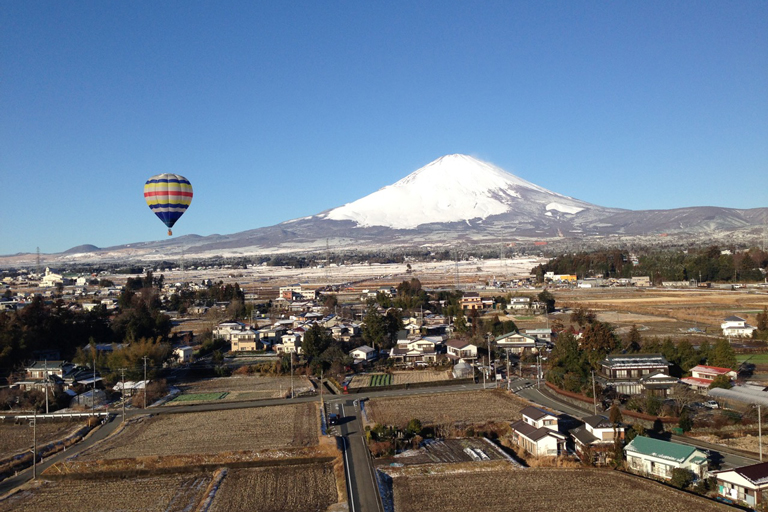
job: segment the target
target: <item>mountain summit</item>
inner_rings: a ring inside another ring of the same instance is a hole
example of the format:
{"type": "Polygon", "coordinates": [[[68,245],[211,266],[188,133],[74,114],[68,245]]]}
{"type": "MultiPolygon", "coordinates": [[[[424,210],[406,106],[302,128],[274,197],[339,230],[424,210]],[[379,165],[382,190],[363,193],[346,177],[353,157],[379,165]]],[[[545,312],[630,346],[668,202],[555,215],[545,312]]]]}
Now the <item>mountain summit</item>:
{"type": "MultiPolygon", "coordinates": [[[[659,240],[669,241],[668,235],[686,243],[723,240],[733,241],[762,239],[768,219],[768,207],[745,210],[714,207],[695,207],[666,210],[635,211],[598,206],[547,190],[507,172],[496,166],[465,155],[454,154],[441,157],[393,184],[348,204],[310,216],[285,221],[279,224],[226,235],[189,236],[101,249],[85,246],[74,248],[48,261],[109,261],[133,259],[155,260],[173,258],[182,245],[186,254],[200,257],[223,256],[239,256],[268,253],[325,251],[331,245],[340,250],[368,250],[409,246],[427,246],[444,247],[457,243],[478,244],[497,244],[502,241],[528,243],[560,239],[566,246],[572,241],[582,248],[590,244],[601,244],[611,239],[624,242],[655,243],[659,240]]],[[[617,184],[614,200],[631,184],[617,184]]],[[[27,260],[33,263],[35,255],[29,253],[27,260]]]]}
{"type": "Polygon", "coordinates": [[[491,216],[513,213],[548,215],[563,214],[574,215],[585,210],[599,207],[552,192],[520,178],[498,167],[466,155],[454,154],[441,157],[398,181],[358,200],[322,214],[317,217],[338,221],[351,220],[359,227],[381,226],[397,229],[413,229],[425,224],[459,222],[477,219],[483,220],[491,216]]]}

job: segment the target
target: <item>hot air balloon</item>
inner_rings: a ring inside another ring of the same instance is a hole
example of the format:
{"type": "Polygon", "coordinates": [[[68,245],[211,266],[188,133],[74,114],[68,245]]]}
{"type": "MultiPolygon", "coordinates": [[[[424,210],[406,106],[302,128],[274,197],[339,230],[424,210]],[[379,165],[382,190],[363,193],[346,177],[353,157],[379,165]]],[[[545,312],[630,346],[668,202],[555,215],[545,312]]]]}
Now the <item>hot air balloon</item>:
{"type": "Polygon", "coordinates": [[[175,174],[165,174],[154,175],[148,179],[144,187],[144,197],[150,208],[160,220],[164,222],[168,228],[168,236],[172,235],[171,229],[176,222],[183,214],[190,204],[193,196],[192,186],[185,177],[175,174]]]}

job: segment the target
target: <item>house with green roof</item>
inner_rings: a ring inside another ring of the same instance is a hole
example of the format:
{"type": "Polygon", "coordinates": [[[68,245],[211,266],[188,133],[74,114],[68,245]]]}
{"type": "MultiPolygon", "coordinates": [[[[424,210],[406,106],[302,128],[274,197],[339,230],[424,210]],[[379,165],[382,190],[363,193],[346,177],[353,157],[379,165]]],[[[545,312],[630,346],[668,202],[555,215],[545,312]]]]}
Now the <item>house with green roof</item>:
{"type": "Polygon", "coordinates": [[[706,475],[708,468],[708,462],[706,453],[692,446],[650,438],[643,436],[636,436],[624,449],[628,469],[632,472],[652,478],[671,479],[673,470],[679,468],[691,470],[697,478],[702,478],[706,475]]]}

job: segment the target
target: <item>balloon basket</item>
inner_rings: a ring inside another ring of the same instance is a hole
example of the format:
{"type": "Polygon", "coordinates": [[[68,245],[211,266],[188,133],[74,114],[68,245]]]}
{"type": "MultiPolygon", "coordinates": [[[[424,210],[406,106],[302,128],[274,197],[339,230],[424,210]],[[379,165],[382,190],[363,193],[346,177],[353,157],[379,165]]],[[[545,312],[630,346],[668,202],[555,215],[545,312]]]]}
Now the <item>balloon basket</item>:
{"type": "Polygon", "coordinates": [[[168,231],[168,236],[172,236],[172,231],[170,228],[168,231]]]}

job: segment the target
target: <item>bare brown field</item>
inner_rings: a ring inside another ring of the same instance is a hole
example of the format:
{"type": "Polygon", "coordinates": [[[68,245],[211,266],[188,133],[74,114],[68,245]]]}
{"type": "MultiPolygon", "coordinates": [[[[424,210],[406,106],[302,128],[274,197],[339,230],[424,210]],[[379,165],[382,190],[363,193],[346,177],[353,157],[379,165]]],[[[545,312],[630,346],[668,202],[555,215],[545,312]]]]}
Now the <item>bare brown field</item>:
{"type": "MultiPolygon", "coordinates": [[[[219,401],[230,401],[284,398],[290,394],[291,386],[291,376],[284,377],[252,376],[232,376],[228,377],[207,379],[181,384],[177,386],[182,391],[182,395],[205,393],[228,393],[219,401]]],[[[314,388],[306,376],[294,376],[294,392],[297,394],[309,391],[314,388]]],[[[196,403],[192,401],[186,401],[182,404],[196,403]]],[[[179,403],[170,402],[170,407],[179,403]]]]}
{"type": "MultiPolygon", "coordinates": [[[[598,311],[617,311],[659,317],[674,321],[718,328],[723,318],[732,314],[737,314],[754,324],[754,314],[746,314],[742,311],[758,311],[768,305],[768,294],[761,292],[728,291],[714,290],[696,290],[633,289],[629,290],[613,289],[599,289],[585,290],[559,290],[554,293],[558,304],[570,307],[585,307],[598,311]]],[[[620,322],[630,323],[630,319],[619,319],[620,322]]],[[[610,317],[614,313],[609,313],[608,321],[614,323],[610,317]]],[[[646,322],[651,320],[645,319],[641,322],[646,322]]]]}
{"type": "Polygon", "coordinates": [[[40,480],[35,484],[0,501],[0,512],[12,511],[19,512],[98,512],[102,511],[141,512],[181,512],[194,510],[203,498],[213,475],[207,473],[173,475],[155,475],[150,477],[126,479],[84,480],[71,479],[50,481],[40,480]]]}
{"type": "Polygon", "coordinates": [[[77,460],[93,460],[203,454],[242,451],[255,451],[271,449],[311,447],[318,445],[319,417],[316,403],[191,413],[166,414],[155,416],[142,416],[131,420],[120,433],[83,452],[77,460]]]}
{"type": "MultiPolygon", "coordinates": [[[[33,429],[26,420],[22,424],[4,423],[0,423],[0,459],[31,449],[33,442],[33,429]]],[[[64,439],[70,434],[86,425],[82,422],[47,422],[38,420],[36,430],[37,443],[40,448],[49,443],[64,439]]]]}
{"type": "Polygon", "coordinates": [[[427,370],[421,370],[419,371],[396,371],[392,373],[394,385],[411,384],[415,384],[427,382],[432,382],[449,380],[451,377],[448,370],[441,371],[427,370]]]}
{"type": "Polygon", "coordinates": [[[323,511],[338,501],[335,477],[332,463],[321,464],[241,469],[229,470],[215,495],[210,512],[262,512],[323,511]]]}
{"type": "Polygon", "coordinates": [[[613,512],[619,510],[623,512],[701,512],[734,510],[729,507],[673,489],[656,482],[614,471],[581,468],[575,469],[544,468],[513,470],[473,471],[462,465],[457,469],[434,467],[434,471],[422,465],[409,468],[394,468],[386,471],[393,476],[394,503],[396,512],[422,512],[426,510],[439,510],[443,512],[462,512],[469,510],[480,512],[538,512],[544,510],[555,512],[569,512],[581,510],[613,512]]]}
{"type": "Polygon", "coordinates": [[[375,398],[366,403],[369,421],[375,423],[405,427],[410,419],[419,419],[423,425],[435,425],[480,423],[510,421],[520,419],[520,411],[529,403],[503,391],[491,390],[481,390],[477,391],[418,395],[391,398],[375,398]]]}

